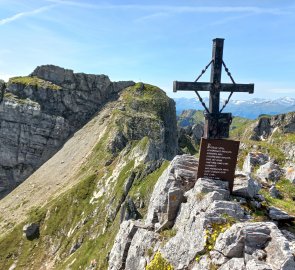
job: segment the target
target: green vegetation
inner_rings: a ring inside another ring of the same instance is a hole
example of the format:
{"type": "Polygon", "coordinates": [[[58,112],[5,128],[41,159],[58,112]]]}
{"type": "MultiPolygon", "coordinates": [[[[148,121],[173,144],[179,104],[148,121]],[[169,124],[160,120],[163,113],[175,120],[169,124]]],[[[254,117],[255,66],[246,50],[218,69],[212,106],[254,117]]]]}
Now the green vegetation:
{"type": "Polygon", "coordinates": [[[262,190],[261,192],[264,196],[266,200],[269,204],[284,210],[285,211],[289,214],[291,215],[295,215],[295,211],[294,202],[293,198],[295,198],[295,185],[290,182],[289,180],[285,179],[281,179],[281,180],[277,182],[275,186],[279,190],[281,195],[282,195],[282,198],[275,198],[271,197],[268,191],[269,190],[262,190]]]}
{"type": "Polygon", "coordinates": [[[155,255],[151,262],[147,265],[145,269],[148,270],[172,270],[174,269],[172,265],[164,258],[162,256],[160,252],[158,251],[155,255]]]}
{"type": "MultiPolygon", "coordinates": [[[[124,90],[122,101],[125,105],[126,111],[117,110],[112,113],[109,125],[92,151],[76,176],[80,181],[69,190],[50,201],[43,207],[36,207],[31,209],[27,219],[24,223],[18,225],[0,239],[0,269],[8,269],[14,261],[18,261],[16,269],[39,269],[45,263],[52,263],[53,269],[65,269],[70,265],[70,269],[84,269],[95,262],[96,269],[107,269],[107,258],[119,228],[120,215],[118,213],[121,204],[127,195],[124,191],[125,183],[130,177],[134,177],[134,182],[127,196],[135,199],[139,196],[147,206],[154,186],[160,176],[170,163],[165,160],[158,169],[151,173],[147,169],[147,164],[134,164],[133,151],[145,153],[153,137],[150,137],[151,131],[157,134],[162,123],[162,113],[170,107],[169,100],[164,92],[152,86],[138,84],[134,87],[124,90]],[[32,241],[27,240],[23,235],[22,230],[23,225],[33,222],[40,223],[40,237],[32,241]],[[128,140],[126,147],[113,154],[109,147],[114,135],[122,131],[128,140]],[[128,136],[130,131],[134,132],[132,119],[144,117],[145,127],[148,132],[138,132],[139,138],[135,140],[128,136]],[[103,187],[107,187],[107,192],[100,192],[103,187]],[[48,261],[53,257],[59,258],[55,261],[48,261]],[[101,195],[95,196],[99,191],[101,195]],[[140,110],[136,111],[138,105],[140,110]],[[145,121],[147,119],[153,119],[150,121],[145,121]]],[[[139,209],[141,215],[145,215],[147,208],[139,209]]],[[[14,79],[14,83],[22,83],[22,79],[18,80],[14,79]]],[[[27,81],[28,85],[34,81],[27,81]]]]}
{"type": "Polygon", "coordinates": [[[204,116],[203,111],[199,110],[194,110],[190,109],[192,110],[184,110],[177,118],[178,126],[183,127],[196,124],[204,123],[204,116]]]}
{"type": "Polygon", "coordinates": [[[131,110],[136,110],[137,112],[147,114],[154,117],[158,119],[162,117],[167,113],[167,109],[169,109],[170,105],[170,100],[167,96],[165,92],[158,87],[147,84],[137,83],[133,86],[129,87],[124,90],[121,96],[123,100],[127,106],[127,113],[131,110]]]}
{"type": "Polygon", "coordinates": [[[10,78],[9,83],[10,84],[21,84],[26,86],[30,86],[43,88],[47,88],[53,90],[60,90],[63,88],[51,82],[47,81],[46,81],[35,76],[29,77],[31,76],[26,76],[24,77],[16,77],[10,78]]]}
{"type": "Polygon", "coordinates": [[[238,117],[233,117],[233,119],[232,123],[230,127],[230,138],[239,139],[244,138],[245,134],[247,128],[249,128],[249,125],[255,122],[255,120],[251,120],[246,118],[238,117]]]}

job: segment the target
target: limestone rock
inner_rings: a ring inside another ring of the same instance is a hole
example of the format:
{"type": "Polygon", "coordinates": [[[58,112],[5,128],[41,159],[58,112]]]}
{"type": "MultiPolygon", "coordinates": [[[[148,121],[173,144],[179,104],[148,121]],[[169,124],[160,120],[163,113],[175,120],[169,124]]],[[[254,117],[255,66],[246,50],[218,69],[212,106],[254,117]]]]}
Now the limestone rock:
{"type": "Polygon", "coordinates": [[[251,199],[258,193],[260,189],[260,185],[254,180],[251,178],[249,174],[242,174],[240,173],[235,176],[233,190],[233,195],[238,196],[249,199],[251,199]]]}
{"type": "Polygon", "coordinates": [[[248,261],[246,265],[246,270],[271,270],[274,268],[272,268],[264,262],[253,259],[249,261],[248,261]]]}
{"type": "Polygon", "coordinates": [[[288,242],[279,230],[276,225],[270,222],[260,222],[256,223],[239,223],[235,224],[229,229],[219,236],[213,249],[229,258],[243,258],[246,263],[246,269],[295,269],[295,262],[288,242]]]}
{"type": "Polygon", "coordinates": [[[125,220],[133,219],[136,220],[140,218],[141,218],[141,216],[136,207],[135,204],[131,198],[126,198],[125,202],[121,206],[121,210],[120,221],[122,222],[125,220]]]}
{"type": "Polygon", "coordinates": [[[139,228],[132,240],[126,261],[126,265],[125,269],[145,269],[146,264],[150,261],[150,257],[157,249],[158,248],[157,243],[159,239],[158,238],[157,234],[151,231],[149,231],[145,229],[139,228]]]}
{"type": "Polygon", "coordinates": [[[181,156],[176,156],[169,166],[162,175],[159,179],[155,186],[154,191],[152,194],[146,220],[146,224],[153,223],[157,225],[155,226],[162,229],[172,227],[181,203],[184,201],[184,193],[193,187],[197,179],[196,177],[197,173],[198,163],[196,159],[191,156],[187,155],[181,156]]]}
{"type": "Polygon", "coordinates": [[[253,171],[256,166],[260,166],[263,165],[269,161],[269,156],[264,154],[260,152],[250,152],[247,156],[244,162],[243,166],[243,170],[245,173],[249,173],[253,172],[253,171]]]}
{"type": "Polygon", "coordinates": [[[283,221],[287,222],[295,220],[295,217],[291,216],[286,212],[278,208],[274,207],[269,207],[268,212],[268,216],[269,214],[270,219],[277,221],[283,221]]]}
{"type": "Polygon", "coordinates": [[[257,173],[256,175],[263,181],[269,181],[276,182],[279,180],[283,173],[279,166],[272,161],[270,161],[265,164],[261,166],[260,167],[257,171],[257,173]]]}
{"type": "Polygon", "coordinates": [[[152,195],[147,218],[141,225],[137,223],[137,229],[132,239],[127,241],[130,229],[126,231],[126,221],[122,223],[121,227],[110,256],[112,269],[144,270],[149,261],[156,252],[160,252],[167,261],[176,269],[210,270],[213,266],[223,270],[231,269],[252,270],[285,269],[283,270],[295,269],[295,261],[292,253],[291,240],[287,240],[279,230],[276,225],[270,222],[248,222],[245,214],[239,203],[230,200],[230,195],[227,182],[201,178],[195,182],[190,164],[196,164],[194,158],[183,155],[175,157],[170,166],[160,177],[152,195]],[[171,238],[164,241],[158,227],[152,225],[162,224],[168,220],[169,202],[169,193],[173,193],[177,189],[176,179],[186,182],[185,188],[179,190],[184,200],[178,201],[179,207],[178,212],[173,212],[171,238]],[[229,224],[229,217],[238,221],[223,232],[220,231],[212,251],[208,252],[206,231],[211,229],[214,224],[229,224]],[[114,258],[120,263],[114,264],[114,258]],[[113,255],[125,253],[124,256],[113,255]],[[187,191],[183,192],[187,187],[187,191]]]}
{"type": "Polygon", "coordinates": [[[125,221],[121,223],[120,229],[115,239],[115,241],[109,257],[109,270],[112,270],[125,269],[125,265],[128,253],[129,247],[130,249],[131,242],[135,234],[138,229],[133,221],[129,220],[130,221],[125,221]]]}
{"type": "Polygon", "coordinates": [[[280,198],[281,196],[281,195],[278,189],[273,185],[272,185],[269,190],[270,196],[274,198],[280,198]]]}
{"type": "Polygon", "coordinates": [[[295,164],[292,164],[288,166],[289,167],[284,168],[285,172],[285,178],[289,180],[291,183],[295,184],[295,164]]]}
{"type": "Polygon", "coordinates": [[[22,182],[45,162],[56,153],[71,135],[89,121],[94,114],[100,110],[101,106],[116,96],[119,91],[126,87],[134,84],[134,82],[121,82],[115,83],[111,82],[107,76],[76,73],[56,66],[49,65],[37,67],[30,76],[13,78],[6,84],[6,94],[4,99],[0,106],[0,120],[1,124],[0,135],[0,198],[2,197],[22,182]]]}
{"type": "Polygon", "coordinates": [[[285,114],[277,115],[270,117],[261,117],[257,122],[254,128],[253,129],[253,135],[252,133],[251,139],[256,140],[264,140],[271,136],[274,131],[278,129],[284,133],[291,133],[295,132],[295,112],[285,114]]]}
{"type": "MultiPolygon", "coordinates": [[[[244,270],[246,269],[244,265],[244,259],[242,258],[233,258],[231,259],[221,266],[218,270],[244,270]]],[[[251,268],[254,270],[254,269],[256,270],[256,268],[251,268]]]]}
{"type": "Polygon", "coordinates": [[[253,134],[252,134],[250,139],[255,140],[263,140],[270,136],[271,132],[272,132],[271,119],[268,117],[262,117],[257,121],[256,125],[253,130],[253,134]]]}
{"type": "Polygon", "coordinates": [[[163,254],[176,269],[186,269],[194,260],[197,255],[204,252],[206,241],[205,236],[205,232],[208,226],[213,223],[225,223],[226,219],[222,217],[222,213],[237,219],[244,217],[244,213],[238,203],[224,201],[229,198],[228,182],[226,182],[207,179],[198,179],[198,180],[193,189],[192,189],[186,193],[187,202],[182,204],[176,220],[174,228],[177,232],[175,236],[169,240],[165,246],[160,250],[163,254]]]}

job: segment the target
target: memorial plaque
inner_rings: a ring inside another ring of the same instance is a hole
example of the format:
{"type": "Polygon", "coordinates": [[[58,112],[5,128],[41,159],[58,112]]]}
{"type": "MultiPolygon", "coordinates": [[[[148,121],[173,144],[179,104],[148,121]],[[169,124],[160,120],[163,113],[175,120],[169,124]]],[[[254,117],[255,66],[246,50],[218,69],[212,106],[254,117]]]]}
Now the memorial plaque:
{"type": "Polygon", "coordinates": [[[226,140],[218,139],[208,139],[202,138],[201,142],[199,164],[197,178],[208,178],[218,180],[228,181],[230,190],[232,193],[235,171],[239,147],[239,141],[226,140]]]}

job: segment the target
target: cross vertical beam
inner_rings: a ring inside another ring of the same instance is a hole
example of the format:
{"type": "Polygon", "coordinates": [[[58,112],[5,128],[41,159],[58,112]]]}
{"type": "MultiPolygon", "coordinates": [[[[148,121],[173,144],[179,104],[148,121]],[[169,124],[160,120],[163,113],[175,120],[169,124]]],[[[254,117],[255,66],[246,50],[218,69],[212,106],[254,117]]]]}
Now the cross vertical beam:
{"type": "Polygon", "coordinates": [[[220,92],[230,92],[229,97],[225,104],[226,105],[234,92],[247,92],[251,94],[254,92],[254,84],[237,84],[235,83],[223,61],[223,51],[224,39],[220,38],[213,39],[212,59],[209,64],[203,69],[201,74],[194,82],[176,81],[173,82],[173,92],[182,91],[194,91],[198,96],[201,103],[205,109],[204,115],[205,117],[204,138],[209,139],[214,139],[229,138],[229,130],[232,119],[231,113],[221,113],[219,108],[220,104],[220,92]],[[203,82],[198,82],[199,78],[205,73],[210,64],[211,66],[211,75],[209,83],[203,82]],[[209,91],[210,95],[209,100],[209,110],[206,106],[198,92],[199,91],[209,91]],[[226,83],[221,83],[222,66],[224,66],[228,76],[231,78],[232,84],[226,83]]]}
{"type": "Polygon", "coordinates": [[[214,39],[213,40],[212,58],[213,62],[211,68],[211,74],[210,83],[211,81],[213,87],[210,91],[209,105],[209,109],[210,113],[214,113],[218,114],[219,112],[220,97],[221,77],[222,71],[223,51],[224,39],[218,38],[214,39]]]}

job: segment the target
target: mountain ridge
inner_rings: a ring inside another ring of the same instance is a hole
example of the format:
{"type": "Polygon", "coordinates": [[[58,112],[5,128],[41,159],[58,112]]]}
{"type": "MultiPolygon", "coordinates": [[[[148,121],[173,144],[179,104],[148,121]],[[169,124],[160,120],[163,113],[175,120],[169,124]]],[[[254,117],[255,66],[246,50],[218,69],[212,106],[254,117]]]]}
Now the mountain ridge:
{"type": "MultiPolygon", "coordinates": [[[[295,98],[289,97],[285,97],[272,100],[259,98],[255,98],[247,100],[230,100],[224,111],[225,112],[231,112],[234,116],[238,116],[247,118],[252,119],[256,119],[259,115],[266,114],[274,115],[295,111],[295,98]]],[[[182,111],[189,109],[204,110],[200,102],[195,98],[174,98],[176,105],[177,114],[181,114],[182,111]]],[[[208,98],[204,98],[205,103],[208,104],[209,101],[208,98]]],[[[221,105],[223,105],[224,101],[221,101],[221,105]]]]}

